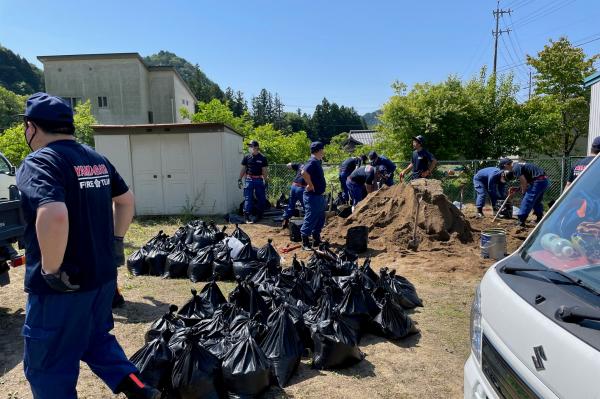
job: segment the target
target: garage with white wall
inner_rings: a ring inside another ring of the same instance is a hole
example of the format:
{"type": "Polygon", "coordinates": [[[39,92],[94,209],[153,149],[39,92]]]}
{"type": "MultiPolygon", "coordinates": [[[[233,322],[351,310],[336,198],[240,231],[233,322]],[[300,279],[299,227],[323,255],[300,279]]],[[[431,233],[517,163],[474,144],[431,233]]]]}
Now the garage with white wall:
{"type": "Polygon", "coordinates": [[[210,215],[227,213],[237,208],[242,199],[242,193],[237,184],[243,150],[243,137],[225,124],[214,123],[184,124],[105,125],[94,125],[95,149],[107,157],[120,173],[135,194],[136,200],[136,215],[171,215],[189,212],[193,209],[194,214],[210,215]]]}

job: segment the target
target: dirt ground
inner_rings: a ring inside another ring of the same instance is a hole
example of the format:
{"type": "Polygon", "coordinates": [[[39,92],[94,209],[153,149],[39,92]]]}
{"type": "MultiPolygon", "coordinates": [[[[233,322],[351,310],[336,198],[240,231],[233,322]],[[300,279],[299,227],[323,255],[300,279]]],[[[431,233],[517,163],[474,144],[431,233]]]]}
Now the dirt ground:
{"type": "MultiPolygon", "coordinates": [[[[421,334],[399,342],[392,342],[370,335],[364,336],[360,349],[368,356],[356,366],[338,371],[313,371],[305,360],[286,390],[272,388],[264,398],[458,398],[463,396],[463,365],[469,353],[469,314],[474,288],[493,261],[479,259],[479,231],[492,226],[490,217],[480,221],[474,218],[474,207],[467,207],[464,212],[474,232],[474,241],[468,244],[440,243],[415,252],[398,247],[391,249],[377,240],[371,241],[369,252],[360,256],[371,256],[374,270],[387,265],[413,281],[425,305],[410,316],[418,323],[421,334]]],[[[124,268],[120,270],[119,283],[127,301],[124,307],[115,310],[115,334],[129,357],[142,346],[144,334],[151,322],[166,312],[169,304],[182,305],[188,298],[192,287],[200,289],[202,284],[195,285],[187,280],[165,280],[155,277],[130,277],[124,268]]],[[[20,399],[32,397],[23,374],[22,361],[23,343],[20,332],[24,319],[26,296],[23,291],[23,267],[11,271],[11,285],[0,288],[0,398],[20,399]]],[[[161,229],[172,234],[182,222],[175,219],[155,220],[139,220],[134,223],[127,238],[127,251],[132,252],[161,229]]],[[[115,397],[89,369],[86,365],[82,364],[78,388],[79,398],[108,398],[115,397]]],[[[262,245],[271,237],[279,250],[290,244],[287,233],[272,225],[257,224],[243,227],[251,236],[255,245],[262,245]]],[[[503,227],[509,232],[508,251],[513,252],[527,235],[528,230],[513,228],[514,221],[499,221],[493,227],[503,227]]],[[[289,265],[293,252],[302,260],[309,254],[298,249],[284,256],[284,265],[289,265]]],[[[219,283],[226,295],[233,287],[233,283],[219,283]]],[[[343,242],[344,236],[333,237],[329,234],[332,241],[343,242]]]]}

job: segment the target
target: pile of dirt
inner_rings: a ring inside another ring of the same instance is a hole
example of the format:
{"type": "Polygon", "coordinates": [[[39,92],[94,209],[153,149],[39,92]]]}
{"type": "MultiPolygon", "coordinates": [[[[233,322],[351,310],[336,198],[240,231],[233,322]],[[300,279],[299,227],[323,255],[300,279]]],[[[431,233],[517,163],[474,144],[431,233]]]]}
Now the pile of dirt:
{"type": "Polygon", "coordinates": [[[406,249],[413,235],[415,215],[417,208],[417,198],[422,197],[417,218],[417,236],[420,242],[419,248],[425,249],[438,247],[440,243],[473,243],[473,236],[471,226],[464,216],[445,196],[439,180],[419,179],[408,184],[398,184],[370,194],[357,206],[353,214],[346,219],[338,218],[330,221],[323,233],[325,239],[333,242],[342,244],[349,228],[357,226],[367,226],[369,230],[369,240],[376,243],[382,249],[393,250],[406,249]]]}

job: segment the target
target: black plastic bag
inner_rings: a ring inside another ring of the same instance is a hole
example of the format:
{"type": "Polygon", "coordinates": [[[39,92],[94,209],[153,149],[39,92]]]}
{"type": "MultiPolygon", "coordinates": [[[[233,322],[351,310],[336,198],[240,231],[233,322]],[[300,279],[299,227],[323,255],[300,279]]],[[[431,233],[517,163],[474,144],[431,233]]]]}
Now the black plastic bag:
{"type": "Polygon", "coordinates": [[[168,256],[168,252],[164,250],[164,244],[157,244],[148,252],[145,258],[146,266],[148,270],[148,274],[152,276],[162,276],[164,273],[166,260],[168,256]]]}
{"type": "Polygon", "coordinates": [[[187,274],[191,281],[194,282],[204,281],[208,279],[212,274],[212,269],[214,257],[213,250],[212,246],[208,246],[200,250],[196,256],[190,261],[188,265],[187,274]]]}
{"type": "Polygon", "coordinates": [[[284,388],[299,365],[303,350],[303,346],[296,330],[296,327],[289,313],[288,305],[284,303],[272,314],[273,318],[273,322],[268,333],[262,342],[261,346],[266,356],[271,362],[273,374],[280,388],[284,388]]]}
{"type": "Polygon", "coordinates": [[[388,271],[387,267],[380,270],[380,278],[377,284],[378,288],[374,291],[374,295],[377,300],[381,302],[386,292],[387,293],[391,293],[394,301],[405,309],[412,309],[423,306],[422,300],[418,296],[415,288],[413,284],[405,278],[401,276],[397,276],[395,270],[388,271]]]}
{"type": "Polygon", "coordinates": [[[199,321],[206,318],[210,316],[210,311],[209,307],[197,293],[196,289],[191,289],[192,297],[187,303],[183,305],[178,314],[184,321],[187,327],[196,325],[199,321]]]}
{"type": "Polygon", "coordinates": [[[251,242],[251,239],[248,234],[243,231],[239,226],[240,225],[236,224],[236,227],[231,236],[237,239],[242,242],[242,243],[247,244],[251,242]]]}
{"type": "Polygon", "coordinates": [[[346,239],[346,248],[356,253],[361,253],[367,251],[368,247],[368,236],[369,230],[367,226],[356,226],[348,229],[346,239]]]}
{"type": "Polygon", "coordinates": [[[262,314],[259,313],[251,317],[249,314],[241,314],[235,317],[230,324],[230,336],[235,339],[241,338],[246,334],[250,334],[258,343],[262,342],[268,331],[268,326],[261,320],[263,319],[262,314]]]}
{"type": "Polygon", "coordinates": [[[222,361],[233,345],[234,342],[236,342],[236,339],[229,337],[222,337],[220,338],[213,338],[202,340],[201,341],[202,346],[207,349],[210,353],[222,361]]]}
{"type": "Polygon", "coordinates": [[[200,226],[196,227],[192,235],[192,241],[196,248],[201,249],[213,244],[214,244],[214,235],[208,228],[203,221],[200,226]]]}
{"type": "Polygon", "coordinates": [[[229,298],[230,302],[243,309],[249,312],[250,316],[254,316],[260,312],[262,322],[266,322],[267,317],[270,312],[269,308],[265,301],[259,293],[257,288],[252,281],[245,282],[238,278],[238,284],[230,294],[229,298]]]}
{"type": "Polygon", "coordinates": [[[211,315],[223,304],[227,302],[225,298],[213,277],[202,289],[199,295],[205,304],[205,309],[211,315]]]}
{"type": "Polygon", "coordinates": [[[163,274],[163,278],[182,278],[187,276],[187,271],[190,258],[186,250],[186,246],[182,244],[178,244],[174,251],[167,257],[165,265],[165,273],[163,274]]]}
{"type": "Polygon", "coordinates": [[[372,332],[377,335],[382,336],[391,340],[398,340],[417,333],[419,332],[411,318],[407,315],[402,307],[394,302],[391,294],[387,293],[382,302],[381,310],[372,323],[372,332]]]}
{"type": "Polygon", "coordinates": [[[330,319],[325,320],[312,327],[311,332],[314,344],[313,363],[314,368],[321,369],[340,368],[350,366],[362,360],[364,356],[358,348],[358,333],[345,319],[336,309],[332,314],[330,319]]]}
{"type": "Polygon", "coordinates": [[[270,363],[262,350],[250,334],[245,334],[244,337],[234,344],[222,361],[222,370],[225,386],[227,387],[229,398],[253,398],[257,396],[268,388],[270,384],[270,363]]]}
{"type": "Polygon", "coordinates": [[[251,278],[266,264],[258,261],[254,260],[246,262],[234,261],[233,264],[233,274],[237,277],[244,279],[251,278]]]}
{"type": "Polygon", "coordinates": [[[222,241],[220,243],[214,246],[213,252],[214,256],[213,263],[213,274],[217,280],[226,280],[230,279],[233,272],[233,268],[232,261],[230,255],[229,248],[226,242],[222,241]]]}
{"type": "Polygon", "coordinates": [[[257,256],[258,260],[267,264],[271,268],[276,269],[280,268],[281,257],[277,251],[272,245],[272,239],[268,239],[267,243],[257,251],[257,256]]]}
{"type": "Polygon", "coordinates": [[[207,318],[200,321],[193,327],[195,333],[204,339],[220,339],[226,337],[229,333],[229,328],[226,317],[222,311],[217,310],[212,316],[211,318],[207,318]]]}
{"type": "Polygon", "coordinates": [[[289,221],[289,235],[290,241],[295,242],[300,242],[302,241],[301,234],[301,230],[300,232],[303,222],[303,220],[299,220],[293,219],[289,221]]]}
{"type": "Polygon", "coordinates": [[[178,330],[186,327],[184,321],[175,314],[178,308],[176,305],[170,305],[168,312],[160,318],[154,321],[145,335],[145,343],[147,343],[162,336],[164,339],[169,340],[171,336],[178,330]]]}
{"type": "Polygon", "coordinates": [[[217,382],[220,376],[220,361],[198,342],[198,337],[193,334],[189,329],[181,331],[173,336],[169,342],[169,347],[175,359],[171,376],[171,381],[172,389],[178,394],[180,399],[219,399],[217,386],[217,382]]]}
{"type": "Polygon", "coordinates": [[[169,383],[173,360],[171,352],[168,346],[168,342],[162,336],[147,343],[129,359],[136,367],[139,371],[143,382],[160,390],[169,386],[169,383]]]}
{"type": "Polygon", "coordinates": [[[256,286],[258,286],[268,281],[272,284],[279,273],[270,269],[267,264],[258,262],[259,268],[252,276],[250,279],[256,286]]]}
{"type": "Polygon", "coordinates": [[[148,253],[145,247],[143,247],[138,250],[132,253],[127,260],[127,268],[130,273],[135,276],[145,275],[149,273],[145,261],[145,257],[148,253]]]}
{"type": "Polygon", "coordinates": [[[239,315],[244,315],[248,316],[249,314],[248,312],[232,303],[227,302],[219,306],[216,312],[221,312],[225,321],[228,325],[239,315]]]}
{"type": "Polygon", "coordinates": [[[367,328],[368,324],[379,312],[379,308],[370,291],[368,291],[363,287],[360,276],[355,276],[345,288],[345,295],[339,307],[340,312],[344,315],[356,321],[361,329],[367,328]]]}
{"type": "Polygon", "coordinates": [[[305,325],[309,328],[318,324],[319,322],[330,319],[335,306],[335,305],[330,287],[323,289],[323,293],[319,300],[317,306],[311,307],[303,316],[305,325]]]}

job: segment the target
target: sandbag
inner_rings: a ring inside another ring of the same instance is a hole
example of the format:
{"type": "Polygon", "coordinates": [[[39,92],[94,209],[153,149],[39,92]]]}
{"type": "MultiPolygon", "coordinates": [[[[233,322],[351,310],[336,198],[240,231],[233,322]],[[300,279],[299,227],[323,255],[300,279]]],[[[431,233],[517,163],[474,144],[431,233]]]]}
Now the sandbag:
{"type": "Polygon", "coordinates": [[[217,310],[212,316],[211,318],[207,318],[200,321],[193,327],[194,332],[199,336],[204,339],[220,339],[225,337],[229,334],[229,329],[226,317],[222,311],[217,310]]]}
{"type": "Polygon", "coordinates": [[[234,318],[230,324],[230,336],[234,339],[240,339],[249,334],[260,344],[265,337],[268,331],[268,327],[262,320],[262,315],[258,314],[251,316],[248,314],[240,314],[234,318]]]}
{"type": "Polygon", "coordinates": [[[394,302],[390,293],[388,293],[383,300],[381,309],[378,315],[375,316],[372,323],[372,332],[377,335],[393,340],[398,340],[417,333],[419,332],[412,320],[405,312],[403,308],[394,302]]]}
{"type": "Polygon", "coordinates": [[[165,265],[165,273],[163,274],[163,278],[182,278],[187,276],[187,271],[190,258],[186,250],[186,246],[180,243],[176,247],[174,251],[167,257],[165,265]]]}
{"type": "Polygon", "coordinates": [[[290,241],[295,242],[301,242],[302,240],[301,235],[301,231],[300,230],[303,223],[303,220],[292,219],[289,223],[289,235],[290,241]]]}
{"type": "Polygon", "coordinates": [[[270,360],[273,374],[280,388],[284,388],[299,365],[303,350],[303,346],[297,332],[293,321],[290,316],[287,304],[283,304],[273,313],[274,317],[274,321],[261,345],[266,357],[270,360]]]}
{"type": "Polygon", "coordinates": [[[413,309],[416,307],[423,307],[423,302],[419,297],[413,284],[407,279],[405,277],[396,275],[396,271],[394,269],[388,272],[388,268],[382,268],[380,271],[380,279],[377,284],[378,286],[374,293],[377,300],[381,301],[386,292],[393,294],[394,301],[405,309],[413,309]]]}
{"type": "Polygon", "coordinates": [[[206,305],[204,309],[211,315],[223,304],[227,302],[225,298],[213,277],[202,289],[199,296],[203,301],[206,305]]]}
{"type": "Polygon", "coordinates": [[[317,369],[325,369],[340,368],[350,366],[362,360],[364,356],[358,348],[358,332],[352,328],[338,311],[334,311],[329,319],[320,322],[311,328],[311,335],[313,339],[314,346],[313,361],[313,367],[317,369]]]}
{"type": "Polygon", "coordinates": [[[209,230],[206,224],[203,221],[199,226],[194,229],[192,235],[192,241],[196,248],[201,249],[214,244],[213,237],[214,239],[214,234],[209,230]]]}
{"type": "Polygon", "coordinates": [[[277,251],[272,245],[272,239],[268,239],[267,243],[257,251],[257,256],[258,260],[265,263],[270,267],[274,269],[280,268],[281,258],[277,251]]]}
{"type": "Polygon", "coordinates": [[[143,247],[138,250],[132,253],[127,260],[127,269],[132,275],[137,276],[148,274],[148,270],[145,261],[145,257],[148,253],[146,249],[143,247]]]}
{"type": "Polygon", "coordinates": [[[270,363],[262,350],[250,334],[246,334],[242,339],[235,343],[224,358],[222,365],[222,371],[224,382],[228,392],[229,398],[255,398],[269,387],[270,383],[270,363]]]}
{"type": "Polygon", "coordinates": [[[352,206],[351,206],[347,204],[344,204],[337,206],[337,216],[346,219],[344,218],[348,218],[352,213],[352,206]]]}
{"type": "Polygon", "coordinates": [[[236,227],[231,236],[237,239],[243,243],[243,244],[247,244],[251,242],[251,240],[250,236],[241,229],[237,223],[235,226],[236,227]]]}
{"type": "Polygon", "coordinates": [[[244,279],[251,278],[256,274],[265,263],[260,262],[256,260],[246,262],[238,261],[233,261],[233,274],[237,277],[244,279]]]}
{"type": "Polygon", "coordinates": [[[368,247],[368,235],[369,231],[367,226],[356,226],[348,229],[346,239],[346,248],[356,253],[361,253],[367,251],[368,247]]]}
{"type": "Polygon", "coordinates": [[[370,291],[367,291],[362,285],[360,277],[355,275],[344,290],[345,294],[344,298],[339,306],[339,311],[344,315],[357,322],[357,328],[363,329],[367,327],[369,322],[379,313],[379,308],[370,291]]]}
{"type": "Polygon", "coordinates": [[[179,309],[176,305],[170,305],[168,312],[160,318],[154,321],[145,335],[145,343],[147,343],[162,336],[168,341],[173,334],[178,330],[186,327],[185,322],[174,313],[179,309]]]}
{"type": "Polygon", "coordinates": [[[193,282],[206,281],[212,274],[212,269],[214,258],[213,249],[211,246],[207,246],[199,251],[197,255],[189,262],[187,272],[189,279],[193,282]]]}
{"type": "Polygon", "coordinates": [[[155,245],[147,254],[145,258],[146,267],[148,268],[148,274],[152,276],[163,276],[165,269],[166,260],[169,254],[168,252],[164,250],[164,245],[155,245]]]}
{"type": "Polygon", "coordinates": [[[196,289],[191,289],[192,297],[187,303],[182,306],[178,313],[187,326],[194,326],[201,320],[209,317],[210,312],[207,305],[197,293],[196,289]]]}
{"type": "Polygon", "coordinates": [[[171,376],[171,382],[172,388],[178,395],[180,399],[218,399],[219,397],[216,383],[220,376],[220,361],[198,342],[198,338],[188,330],[183,330],[173,336],[169,342],[169,347],[175,359],[171,376]]]}
{"type": "Polygon", "coordinates": [[[213,253],[214,257],[213,262],[213,274],[217,280],[229,280],[233,272],[233,266],[232,261],[230,255],[229,248],[226,242],[222,242],[214,246],[213,253]]]}
{"type": "Polygon", "coordinates": [[[172,355],[167,342],[162,336],[147,343],[130,358],[130,360],[140,372],[141,380],[145,383],[158,389],[162,389],[168,386],[172,367],[172,355]]]}

